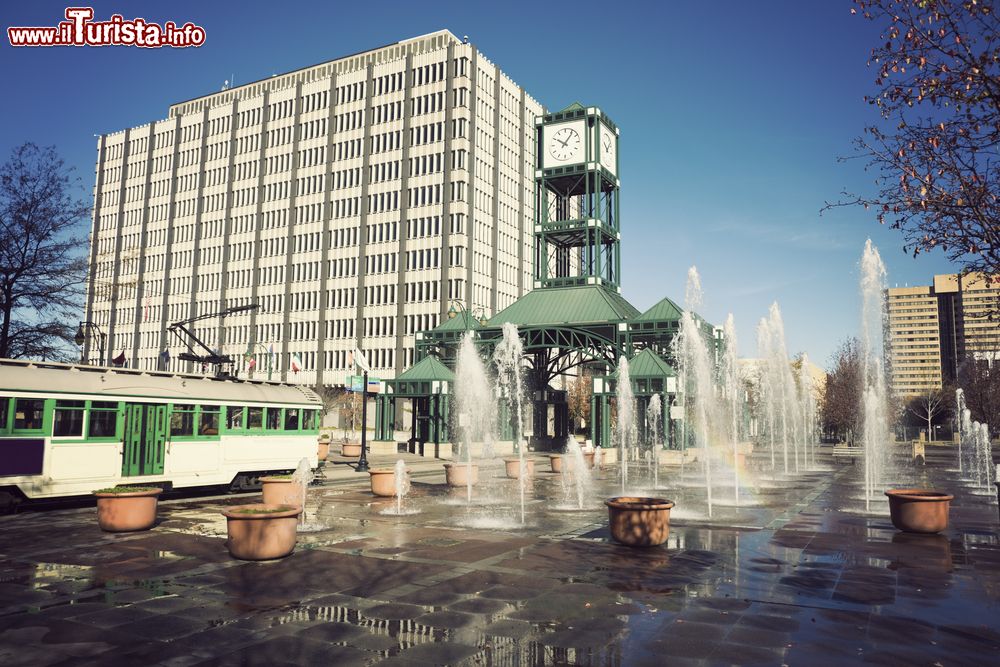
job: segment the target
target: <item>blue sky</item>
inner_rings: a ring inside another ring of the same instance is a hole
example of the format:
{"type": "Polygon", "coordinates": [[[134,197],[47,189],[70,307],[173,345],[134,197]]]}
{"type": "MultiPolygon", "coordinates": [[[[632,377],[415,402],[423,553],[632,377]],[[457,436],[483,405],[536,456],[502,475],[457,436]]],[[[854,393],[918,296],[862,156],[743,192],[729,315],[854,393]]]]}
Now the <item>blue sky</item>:
{"type": "MultiPolygon", "coordinates": [[[[23,140],[55,145],[81,178],[89,198],[94,173],[95,135],[166,117],[168,104],[216,91],[233,76],[237,85],[443,28],[464,36],[550,110],[578,101],[603,108],[622,128],[623,295],[642,310],[666,295],[682,304],[688,266],[697,265],[705,293],[702,315],[720,324],[734,312],[742,356],[755,355],[755,326],[774,300],[782,307],[790,353],[804,351],[823,366],[840,340],[857,332],[859,316],[858,263],[866,237],[873,238],[887,264],[890,284],[928,284],[933,274],[957,270],[940,254],[913,259],[902,252],[899,233],[877,225],[871,212],[852,207],[819,214],[823,204],[845,190],[868,191],[873,181],[860,160],[837,162],[875,113],[863,100],[874,79],[865,62],[879,31],[851,12],[849,0],[749,2],[734,0],[650,3],[406,2],[345,3],[341,2],[93,2],[97,20],[118,13],[159,23],[191,21],[206,28],[206,45],[196,49],[79,48],[11,49],[4,34],[0,48],[0,74],[7,98],[0,108],[0,159],[23,140]]],[[[2,25],[56,25],[66,4],[38,1],[4,5],[2,25]]]]}

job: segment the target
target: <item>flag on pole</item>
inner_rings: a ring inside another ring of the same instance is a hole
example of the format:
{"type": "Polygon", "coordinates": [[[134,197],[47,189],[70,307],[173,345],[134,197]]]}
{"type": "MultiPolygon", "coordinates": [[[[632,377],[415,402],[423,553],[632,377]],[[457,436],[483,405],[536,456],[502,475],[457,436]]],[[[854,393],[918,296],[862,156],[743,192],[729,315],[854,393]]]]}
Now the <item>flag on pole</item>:
{"type": "Polygon", "coordinates": [[[124,366],[126,360],[126,356],[124,350],[120,354],[112,359],[112,363],[116,366],[124,366]]]}
{"type": "Polygon", "coordinates": [[[302,363],[300,359],[296,354],[292,354],[290,360],[290,366],[293,373],[297,374],[302,368],[302,363]]]}
{"type": "Polygon", "coordinates": [[[164,349],[159,355],[161,370],[168,370],[170,361],[170,354],[168,349],[164,349]]]}

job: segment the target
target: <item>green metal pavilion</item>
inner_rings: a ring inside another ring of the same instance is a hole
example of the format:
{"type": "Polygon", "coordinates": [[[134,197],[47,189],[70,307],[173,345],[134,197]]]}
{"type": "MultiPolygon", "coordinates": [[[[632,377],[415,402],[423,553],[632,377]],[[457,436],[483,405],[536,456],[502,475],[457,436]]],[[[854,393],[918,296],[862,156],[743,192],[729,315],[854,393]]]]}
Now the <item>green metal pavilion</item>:
{"type": "MultiPolygon", "coordinates": [[[[490,356],[502,339],[504,324],[516,324],[525,351],[525,394],[530,403],[530,444],[538,449],[561,448],[570,431],[567,392],[554,386],[557,377],[587,366],[594,374],[590,434],[595,446],[611,447],[612,412],[619,360],[624,356],[630,360],[632,384],[640,417],[654,394],[661,394],[665,439],[677,446],[670,427],[671,406],[677,393],[675,365],[670,345],[679,331],[682,310],[667,297],[641,313],[621,296],[618,155],[618,127],[599,109],[575,104],[562,111],[540,117],[536,123],[537,154],[534,289],[492,317],[480,319],[462,305],[434,329],[416,334],[416,364],[395,379],[386,381],[386,391],[376,399],[376,440],[391,439],[398,399],[411,400],[413,439],[415,447],[447,441],[454,382],[453,370],[460,340],[471,331],[483,357],[490,356]]],[[[502,440],[514,437],[509,418],[501,413],[502,440]]],[[[699,318],[705,336],[717,340],[713,327],[699,318]]],[[[649,426],[640,418],[640,434],[645,441],[649,426]]]]}

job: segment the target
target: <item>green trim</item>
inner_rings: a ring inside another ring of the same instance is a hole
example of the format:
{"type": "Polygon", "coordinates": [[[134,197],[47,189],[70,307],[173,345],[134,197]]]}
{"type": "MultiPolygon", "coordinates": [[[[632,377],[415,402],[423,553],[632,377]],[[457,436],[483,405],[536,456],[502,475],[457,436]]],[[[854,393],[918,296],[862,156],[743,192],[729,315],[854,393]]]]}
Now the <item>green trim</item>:
{"type": "MultiPolygon", "coordinates": [[[[39,394],[44,396],[61,395],[86,396],[97,397],[91,400],[106,400],[110,401],[117,400],[133,402],[129,399],[143,399],[139,402],[170,404],[170,399],[164,399],[162,395],[129,394],[115,393],[104,398],[100,398],[101,394],[93,392],[85,392],[17,389],[0,389],[0,395],[7,397],[18,397],[39,394]]],[[[301,403],[274,401],[267,402],[253,401],[238,402],[234,401],[217,401],[193,396],[188,402],[209,402],[224,405],[229,404],[238,405],[258,404],[264,406],[271,405],[296,406],[318,409],[319,404],[302,402],[301,403]]]]}

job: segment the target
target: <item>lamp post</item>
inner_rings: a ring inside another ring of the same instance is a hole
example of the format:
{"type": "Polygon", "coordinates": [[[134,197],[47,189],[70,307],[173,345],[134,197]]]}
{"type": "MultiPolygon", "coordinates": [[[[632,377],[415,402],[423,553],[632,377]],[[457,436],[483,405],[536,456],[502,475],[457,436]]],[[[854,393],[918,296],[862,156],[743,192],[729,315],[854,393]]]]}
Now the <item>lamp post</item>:
{"type": "MultiPolygon", "coordinates": [[[[87,319],[86,321],[80,321],[78,329],[74,338],[74,342],[82,348],[95,331],[98,337],[99,355],[100,363],[104,364],[104,355],[106,336],[97,324],[87,319]]],[[[83,349],[81,352],[81,363],[85,365],[88,361],[86,353],[83,349]]]]}
{"type": "Polygon", "coordinates": [[[463,317],[466,330],[471,329],[470,317],[477,321],[480,325],[485,326],[488,320],[485,315],[485,310],[481,307],[471,310],[467,308],[463,302],[457,301],[452,301],[448,311],[448,318],[452,319],[461,312],[463,317]],[[458,307],[456,310],[456,304],[458,307]]]}

